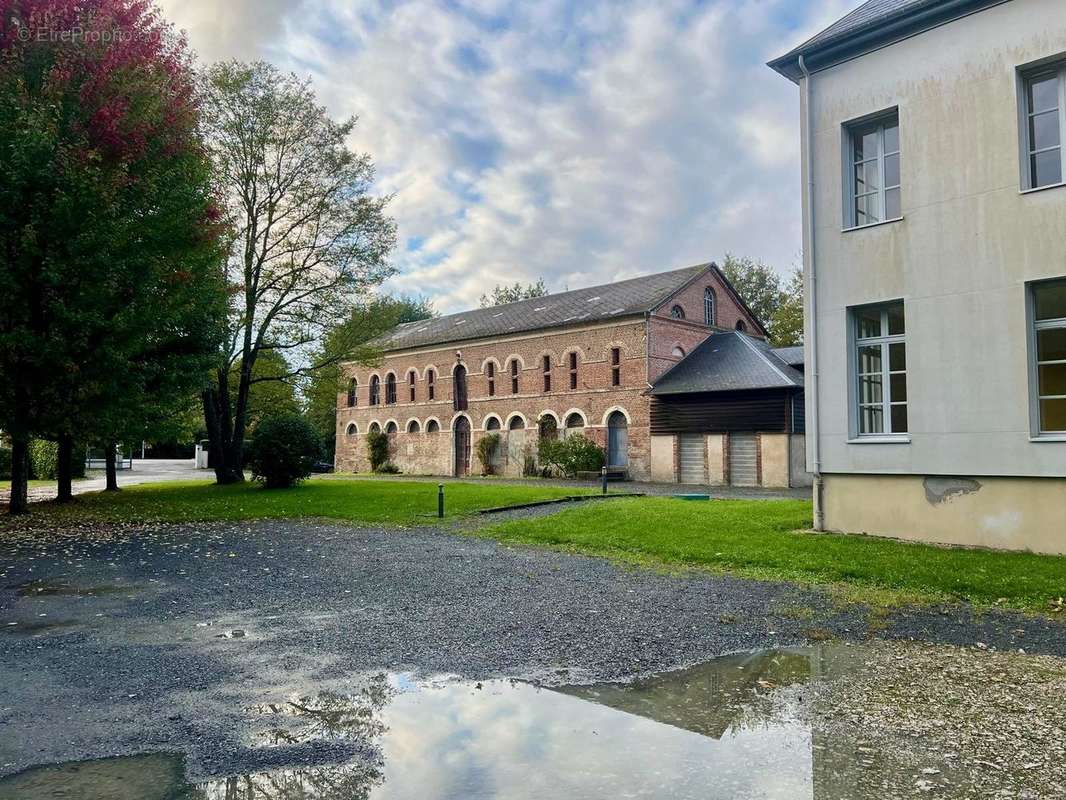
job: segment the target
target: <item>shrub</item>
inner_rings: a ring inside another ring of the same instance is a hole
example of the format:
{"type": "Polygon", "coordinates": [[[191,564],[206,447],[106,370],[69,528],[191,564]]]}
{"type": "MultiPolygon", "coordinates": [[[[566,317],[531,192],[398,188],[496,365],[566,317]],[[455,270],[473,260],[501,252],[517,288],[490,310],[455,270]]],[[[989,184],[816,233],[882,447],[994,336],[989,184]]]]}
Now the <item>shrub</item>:
{"type": "Polygon", "coordinates": [[[319,456],[318,436],[314,429],[301,415],[294,413],[284,413],[265,418],[258,423],[248,450],[248,463],[252,470],[254,479],[265,483],[266,488],[279,488],[290,487],[309,476],[314,462],[319,456]]]}
{"type": "Polygon", "coordinates": [[[12,458],[12,452],[10,448],[4,446],[0,446],[0,480],[10,480],[11,476],[12,458]]]}
{"type": "Polygon", "coordinates": [[[370,430],[366,437],[366,441],[371,470],[377,473],[389,458],[389,440],[387,435],[380,431],[370,430]]]}
{"type": "Polygon", "coordinates": [[[401,470],[397,465],[390,461],[386,461],[378,467],[374,472],[381,474],[400,474],[401,470]]]}
{"type": "Polygon", "coordinates": [[[56,471],[58,460],[58,445],[54,442],[34,438],[29,444],[30,474],[31,479],[42,480],[54,480],[56,476],[56,471]]]}
{"type": "Polygon", "coordinates": [[[495,467],[494,460],[501,443],[501,437],[499,433],[493,433],[485,436],[480,439],[477,444],[477,455],[482,465],[483,474],[493,474],[495,467]]]}
{"type": "Polygon", "coordinates": [[[559,439],[542,439],[538,446],[538,456],[541,466],[558,472],[568,477],[573,477],[579,472],[599,472],[605,462],[605,455],[602,449],[584,435],[575,434],[559,439]]]}

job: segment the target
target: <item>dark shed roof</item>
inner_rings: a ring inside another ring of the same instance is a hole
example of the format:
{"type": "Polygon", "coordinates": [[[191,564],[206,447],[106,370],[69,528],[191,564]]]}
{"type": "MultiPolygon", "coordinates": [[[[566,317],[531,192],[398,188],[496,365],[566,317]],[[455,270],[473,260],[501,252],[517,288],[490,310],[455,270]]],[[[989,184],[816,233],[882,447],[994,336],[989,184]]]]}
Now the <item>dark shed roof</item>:
{"type": "Polygon", "coordinates": [[[569,291],[492,307],[468,311],[401,325],[374,341],[374,345],[387,351],[497,336],[648,313],[700,275],[715,267],[709,263],[676,270],[633,278],[610,284],[569,291]]]}
{"type": "Polygon", "coordinates": [[[908,37],[987,7],[1000,4],[1010,0],[869,0],[813,37],[784,55],[769,62],[771,68],[794,81],[798,81],[801,76],[797,58],[802,54],[810,70],[825,68],[881,46],[908,37]]]}
{"type": "Polygon", "coordinates": [[[787,364],[794,367],[802,367],[804,363],[804,349],[802,345],[794,346],[777,348],[773,348],[773,353],[787,364]]]}
{"type": "Polygon", "coordinates": [[[778,388],[803,388],[803,373],[791,366],[763,341],[739,332],[726,332],[712,335],[656,381],[650,392],[653,396],[778,388]]]}

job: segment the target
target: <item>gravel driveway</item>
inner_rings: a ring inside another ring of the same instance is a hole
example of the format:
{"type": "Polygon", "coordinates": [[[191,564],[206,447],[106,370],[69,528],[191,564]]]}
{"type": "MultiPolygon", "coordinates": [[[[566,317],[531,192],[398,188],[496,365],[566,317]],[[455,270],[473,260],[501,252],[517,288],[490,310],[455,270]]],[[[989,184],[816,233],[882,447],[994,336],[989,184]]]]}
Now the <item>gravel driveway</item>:
{"type": "MultiPolygon", "coordinates": [[[[248,708],[291,691],[342,689],[353,674],[371,670],[459,675],[476,680],[505,676],[556,684],[589,682],[682,666],[729,652],[805,643],[830,636],[861,641],[871,634],[862,608],[838,609],[824,594],[787,585],[701,575],[671,575],[617,566],[608,561],[542,550],[509,547],[447,531],[352,528],[306,522],[262,522],[111,528],[104,532],[69,531],[0,547],[0,776],[30,765],[163,750],[188,753],[190,770],[214,773],[262,767],[264,755],[243,738],[248,708]]],[[[983,645],[1066,655],[1066,626],[1041,618],[1001,613],[970,615],[965,609],[927,609],[877,619],[878,636],[983,645]]]]}

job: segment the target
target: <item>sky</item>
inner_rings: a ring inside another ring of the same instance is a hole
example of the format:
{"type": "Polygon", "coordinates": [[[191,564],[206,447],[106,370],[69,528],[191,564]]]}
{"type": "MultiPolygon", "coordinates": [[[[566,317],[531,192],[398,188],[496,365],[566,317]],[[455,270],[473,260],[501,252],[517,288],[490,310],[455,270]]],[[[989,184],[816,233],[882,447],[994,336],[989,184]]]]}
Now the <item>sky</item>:
{"type": "Polygon", "coordinates": [[[231,0],[159,0],[166,16],[186,33],[201,62],[264,59],[312,80],[317,96],[335,118],[359,117],[350,145],[373,156],[378,171],[375,191],[389,195],[400,238],[392,259],[399,273],[383,287],[390,292],[429,297],[442,314],[476,306],[480,296],[499,283],[544,279],[550,291],[578,288],[723,258],[726,253],[755,257],[785,273],[801,261],[798,88],[766,67],[766,63],[858,6],[858,0],[231,0]]]}

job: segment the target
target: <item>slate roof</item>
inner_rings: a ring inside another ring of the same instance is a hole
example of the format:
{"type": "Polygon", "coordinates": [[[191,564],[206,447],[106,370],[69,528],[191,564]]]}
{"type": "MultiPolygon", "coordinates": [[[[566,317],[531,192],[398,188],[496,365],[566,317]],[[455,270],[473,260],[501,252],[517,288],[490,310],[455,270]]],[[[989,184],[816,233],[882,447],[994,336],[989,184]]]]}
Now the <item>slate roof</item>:
{"type": "Polygon", "coordinates": [[[735,331],[713,334],[657,380],[650,391],[653,396],[779,388],[803,388],[803,373],[790,365],[762,340],[735,331]]]}
{"type": "Polygon", "coordinates": [[[801,367],[804,363],[804,347],[802,345],[790,347],[773,348],[773,353],[787,364],[794,367],[801,367]]]}
{"type": "Polygon", "coordinates": [[[1008,0],[868,0],[863,4],[796,48],[770,62],[769,66],[792,80],[798,80],[800,72],[796,63],[799,55],[804,55],[812,69],[828,66],[856,53],[846,51],[848,46],[854,44],[858,52],[922,31],[980,9],[1002,3],[1008,0]],[[813,55],[821,53],[825,63],[815,60],[813,55]],[[834,54],[833,59],[826,56],[831,50],[834,54]]]}
{"type": "Polygon", "coordinates": [[[610,284],[569,291],[482,309],[476,309],[416,322],[403,324],[373,341],[374,345],[388,351],[490,337],[623,317],[650,312],[698,276],[714,266],[708,263],[625,280],[610,284]]]}

